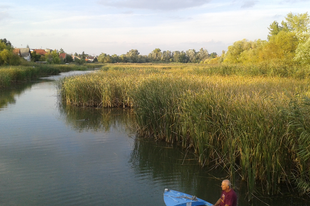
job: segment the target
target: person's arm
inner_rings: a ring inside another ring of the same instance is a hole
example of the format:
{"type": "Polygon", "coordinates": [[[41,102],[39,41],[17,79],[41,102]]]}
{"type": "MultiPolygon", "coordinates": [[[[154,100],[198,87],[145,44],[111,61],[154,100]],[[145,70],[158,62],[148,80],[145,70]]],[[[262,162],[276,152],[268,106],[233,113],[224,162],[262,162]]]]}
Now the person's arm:
{"type": "Polygon", "coordinates": [[[218,206],[220,204],[221,198],[219,198],[219,200],[212,206],[218,206]]]}

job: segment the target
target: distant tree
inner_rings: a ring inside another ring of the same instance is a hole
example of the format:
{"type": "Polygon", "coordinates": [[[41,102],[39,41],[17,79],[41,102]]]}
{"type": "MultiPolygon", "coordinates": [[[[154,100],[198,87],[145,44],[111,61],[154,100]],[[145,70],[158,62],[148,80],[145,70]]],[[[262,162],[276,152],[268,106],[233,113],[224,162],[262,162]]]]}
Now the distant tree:
{"type": "Polygon", "coordinates": [[[139,54],[138,50],[134,49],[132,49],[126,53],[126,58],[127,58],[129,62],[135,63],[138,62],[140,52],[139,54]]]}
{"type": "Polygon", "coordinates": [[[203,61],[209,57],[209,53],[208,52],[206,49],[201,48],[197,54],[199,61],[203,61]]]}
{"type": "Polygon", "coordinates": [[[86,55],[83,50],[81,57],[81,59],[85,60],[86,59],[86,55]]]}
{"type": "Polygon", "coordinates": [[[190,49],[186,51],[186,55],[188,59],[189,62],[196,63],[198,60],[198,56],[195,50],[196,49],[190,49]]]}
{"type": "Polygon", "coordinates": [[[5,38],[4,42],[3,40],[0,40],[0,65],[17,65],[21,63],[21,58],[17,55],[13,53],[13,49],[10,42],[8,42],[5,38]]]}
{"type": "Polygon", "coordinates": [[[98,62],[103,63],[112,63],[112,58],[108,55],[104,53],[102,53],[98,56],[97,60],[98,58],[98,62]]]}
{"type": "Polygon", "coordinates": [[[159,48],[155,48],[151,53],[150,55],[149,55],[152,61],[160,61],[162,56],[162,53],[160,49],[159,48]]]}
{"type": "Polygon", "coordinates": [[[217,53],[216,52],[212,52],[210,55],[210,58],[216,58],[217,57],[217,53]]]}
{"type": "Polygon", "coordinates": [[[59,54],[64,53],[65,53],[63,49],[62,48],[59,50],[59,54]]]}
{"type": "Polygon", "coordinates": [[[59,64],[61,63],[61,59],[59,57],[59,52],[58,54],[57,50],[53,50],[51,53],[47,53],[45,56],[48,63],[53,64],[59,64]]]}
{"type": "Polygon", "coordinates": [[[13,47],[10,41],[8,41],[5,37],[4,39],[0,39],[0,42],[3,42],[5,45],[10,47],[13,48],[13,47]]]}
{"type": "Polygon", "coordinates": [[[121,62],[125,62],[123,63],[127,62],[127,58],[125,54],[123,54],[119,56],[120,63],[121,62]]]}
{"type": "Polygon", "coordinates": [[[183,51],[181,51],[178,58],[178,62],[183,63],[187,63],[188,61],[188,59],[185,52],[183,51]]]}
{"type": "Polygon", "coordinates": [[[71,55],[66,54],[64,61],[67,63],[73,62],[73,59],[71,55]]]}
{"type": "Polygon", "coordinates": [[[163,51],[162,54],[161,61],[165,62],[169,62],[172,57],[172,52],[168,50],[167,51],[163,51]]]}
{"type": "Polygon", "coordinates": [[[111,57],[112,61],[112,63],[116,63],[119,62],[119,58],[117,54],[113,54],[111,57]]]}
{"type": "Polygon", "coordinates": [[[31,61],[36,62],[36,61],[40,61],[41,55],[37,54],[36,55],[36,51],[33,51],[31,54],[31,61]]]}

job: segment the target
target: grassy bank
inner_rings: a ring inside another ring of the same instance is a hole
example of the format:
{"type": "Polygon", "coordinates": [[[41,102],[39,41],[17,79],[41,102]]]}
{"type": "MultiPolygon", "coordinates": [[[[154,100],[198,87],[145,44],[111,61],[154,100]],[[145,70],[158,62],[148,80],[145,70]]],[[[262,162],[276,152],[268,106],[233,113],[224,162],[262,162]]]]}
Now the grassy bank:
{"type": "Polygon", "coordinates": [[[59,74],[61,72],[66,72],[74,70],[86,70],[90,67],[89,66],[73,65],[42,65],[32,64],[34,65],[18,66],[10,66],[0,67],[0,88],[3,87],[8,87],[12,84],[16,83],[25,82],[44,76],[59,74]]]}
{"type": "MultiPolygon", "coordinates": [[[[185,148],[191,148],[198,156],[199,162],[203,165],[221,166],[225,168],[232,179],[240,178],[246,181],[248,185],[249,193],[255,192],[258,188],[265,193],[276,194],[280,192],[281,183],[287,184],[291,188],[298,188],[301,194],[310,194],[310,146],[310,90],[308,68],[286,68],[279,66],[270,71],[263,67],[258,67],[248,71],[245,66],[236,66],[204,67],[192,65],[188,67],[181,65],[152,65],[148,64],[141,68],[135,65],[114,65],[110,67],[104,67],[102,71],[93,74],[67,78],[63,80],[61,90],[62,99],[68,104],[81,106],[122,107],[135,107],[138,131],[141,135],[181,144],[185,148]]],[[[267,68],[272,68],[271,64],[267,68]]]]}

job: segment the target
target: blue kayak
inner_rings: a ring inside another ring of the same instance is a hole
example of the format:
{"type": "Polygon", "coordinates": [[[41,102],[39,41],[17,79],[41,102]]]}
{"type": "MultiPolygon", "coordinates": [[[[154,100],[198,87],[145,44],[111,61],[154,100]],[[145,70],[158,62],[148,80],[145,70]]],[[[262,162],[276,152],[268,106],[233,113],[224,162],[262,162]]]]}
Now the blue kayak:
{"type": "Polygon", "coordinates": [[[210,203],[194,196],[184,193],[173,190],[165,189],[163,197],[164,197],[164,201],[166,205],[167,206],[203,206],[208,205],[206,206],[210,206],[214,205],[210,203]]]}

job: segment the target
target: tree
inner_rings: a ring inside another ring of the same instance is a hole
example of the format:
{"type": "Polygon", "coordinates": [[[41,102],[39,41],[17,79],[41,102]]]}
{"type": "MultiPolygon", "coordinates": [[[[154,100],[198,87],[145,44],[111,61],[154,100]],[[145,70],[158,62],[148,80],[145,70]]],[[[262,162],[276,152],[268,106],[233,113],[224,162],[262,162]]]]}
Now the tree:
{"type": "Polygon", "coordinates": [[[63,49],[61,48],[59,51],[60,55],[62,53],[65,53],[63,49]]]}
{"type": "Polygon", "coordinates": [[[160,61],[161,59],[162,53],[160,49],[159,48],[155,48],[152,52],[150,56],[151,58],[151,60],[156,61],[160,61]]]}
{"type": "Polygon", "coordinates": [[[41,55],[37,54],[36,55],[36,51],[33,51],[31,54],[31,61],[36,62],[36,61],[40,61],[41,55]]]}
{"type": "Polygon", "coordinates": [[[210,58],[216,58],[217,57],[217,53],[216,52],[212,52],[210,55],[210,58]]]}
{"type": "Polygon", "coordinates": [[[251,48],[251,42],[245,39],[242,39],[244,40],[234,42],[234,44],[233,45],[228,47],[228,50],[225,56],[224,62],[231,63],[241,63],[240,55],[242,52],[251,48]]]}
{"type": "Polygon", "coordinates": [[[132,49],[126,53],[126,56],[129,62],[134,63],[138,62],[139,57],[139,53],[138,50],[134,49],[132,49]]]}
{"type": "Polygon", "coordinates": [[[86,59],[86,55],[83,50],[81,57],[81,59],[85,60],[86,59]]]}
{"type": "Polygon", "coordinates": [[[302,33],[306,33],[309,31],[310,17],[307,12],[303,14],[298,14],[294,15],[291,13],[287,14],[287,17],[285,18],[287,22],[287,26],[289,30],[290,31],[294,31],[298,34],[302,33]]]}
{"type": "Polygon", "coordinates": [[[161,61],[168,62],[169,62],[172,57],[172,52],[168,50],[167,51],[163,51],[162,54],[161,61]]]}
{"type": "Polygon", "coordinates": [[[5,39],[4,40],[0,40],[0,65],[5,65],[3,64],[10,65],[17,65],[21,63],[21,58],[17,55],[13,53],[13,49],[11,43],[5,39]]]}
{"type": "Polygon", "coordinates": [[[196,63],[198,58],[199,57],[195,54],[197,54],[195,50],[196,49],[190,49],[186,51],[186,55],[188,59],[189,62],[196,63]]]}
{"type": "Polygon", "coordinates": [[[275,21],[268,27],[269,33],[268,37],[267,35],[268,41],[272,35],[273,36],[274,36],[278,34],[278,33],[284,28],[280,26],[277,21],[275,21]]]}
{"type": "Polygon", "coordinates": [[[11,48],[13,48],[13,47],[10,41],[8,41],[5,37],[4,39],[0,39],[0,42],[2,42],[7,46],[11,48]]]}
{"type": "Polygon", "coordinates": [[[46,56],[45,54],[47,62],[51,64],[59,64],[61,63],[61,59],[59,57],[59,52],[58,54],[57,50],[53,50],[51,53],[47,53],[46,56]]]}
{"type": "Polygon", "coordinates": [[[278,35],[274,36],[271,37],[268,43],[265,44],[260,55],[261,60],[266,61],[266,60],[277,59],[288,61],[291,61],[294,57],[295,55],[295,51],[297,47],[299,42],[295,32],[289,32],[281,31],[278,35]]]}
{"type": "Polygon", "coordinates": [[[198,53],[197,55],[199,59],[199,61],[203,61],[209,57],[209,54],[207,50],[202,48],[201,48],[198,53]]]}
{"type": "Polygon", "coordinates": [[[273,36],[278,35],[281,31],[288,32],[295,32],[300,41],[301,41],[305,42],[306,40],[309,36],[309,31],[310,17],[307,12],[303,14],[298,14],[294,15],[293,13],[289,13],[285,18],[286,21],[281,21],[281,26],[275,21],[268,27],[269,31],[268,40],[270,40],[271,36],[273,36]]]}
{"type": "Polygon", "coordinates": [[[112,61],[112,63],[116,63],[119,62],[119,58],[117,54],[113,54],[111,57],[112,61]]]}
{"type": "Polygon", "coordinates": [[[181,51],[179,57],[178,58],[178,62],[183,63],[187,63],[188,61],[188,59],[185,52],[183,51],[181,51]]]}
{"type": "Polygon", "coordinates": [[[73,59],[71,55],[66,54],[64,61],[67,63],[73,62],[73,59]]]}
{"type": "Polygon", "coordinates": [[[294,58],[294,62],[295,61],[301,64],[310,64],[310,38],[308,38],[308,39],[305,43],[299,44],[296,50],[296,54],[294,58]]]}
{"type": "Polygon", "coordinates": [[[98,56],[97,60],[98,58],[98,62],[103,63],[111,63],[112,62],[112,58],[108,55],[104,53],[102,53],[98,56]]]}

